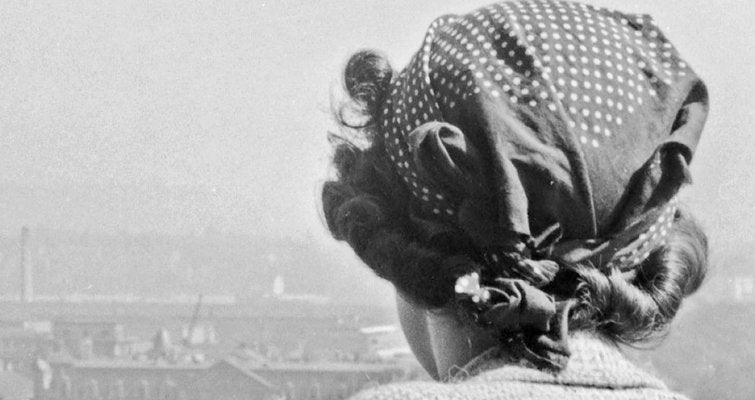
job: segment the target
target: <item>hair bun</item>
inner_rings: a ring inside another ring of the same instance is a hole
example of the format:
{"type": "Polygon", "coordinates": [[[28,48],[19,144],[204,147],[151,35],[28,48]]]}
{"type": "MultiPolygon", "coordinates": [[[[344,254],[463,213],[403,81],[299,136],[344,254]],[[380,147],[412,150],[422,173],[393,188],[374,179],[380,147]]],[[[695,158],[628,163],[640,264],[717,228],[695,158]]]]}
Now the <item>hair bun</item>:
{"type": "Polygon", "coordinates": [[[374,116],[382,103],[391,81],[393,73],[393,69],[385,56],[380,52],[373,50],[363,50],[352,55],[347,64],[344,73],[344,83],[347,92],[354,102],[362,109],[362,113],[369,116],[374,116]]]}

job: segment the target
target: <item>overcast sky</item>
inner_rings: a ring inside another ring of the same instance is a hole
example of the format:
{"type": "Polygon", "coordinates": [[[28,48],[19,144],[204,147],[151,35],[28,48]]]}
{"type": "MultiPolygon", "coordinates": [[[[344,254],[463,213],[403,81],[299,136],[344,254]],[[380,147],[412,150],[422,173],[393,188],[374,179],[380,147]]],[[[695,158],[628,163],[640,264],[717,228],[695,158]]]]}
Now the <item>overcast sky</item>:
{"type": "MultiPolygon", "coordinates": [[[[399,69],[419,46],[427,25],[440,14],[468,11],[489,1],[297,1],[151,2],[135,0],[46,2],[7,0],[0,3],[0,184],[0,223],[3,231],[18,229],[21,223],[73,229],[197,231],[211,224],[221,229],[301,236],[307,234],[324,241],[325,233],[316,211],[317,186],[327,172],[326,130],[332,129],[328,109],[329,94],[348,55],[362,46],[383,49],[399,69]],[[70,188],[61,192],[15,195],[18,186],[70,188]]],[[[716,240],[752,235],[755,210],[755,178],[751,172],[755,143],[750,127],[754,126],[755,13],[752,1],[651,0],[645,1],[592,1],[598,5],[651,14],[709,86],[712,98],[711,116],[693,165],[696,186],[686,196],[716,240]]]]}

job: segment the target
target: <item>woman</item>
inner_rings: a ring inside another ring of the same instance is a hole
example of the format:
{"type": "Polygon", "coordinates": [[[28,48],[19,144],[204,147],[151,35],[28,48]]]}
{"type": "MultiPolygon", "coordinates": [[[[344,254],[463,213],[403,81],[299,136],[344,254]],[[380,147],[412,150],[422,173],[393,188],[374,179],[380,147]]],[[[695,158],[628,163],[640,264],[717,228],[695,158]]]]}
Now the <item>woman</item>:
{"type": "Polygon", "coordinates": [[[707,268],[707,240],[699,225],[674,200],[680,188],[691,180],[688,169],[707,114],[707,89],[648,16],[627,14],[570,2],[534,0],[498,3],[462,16],[442,16],[431,24],[421,48],[402,71],[396,74],[383,56],[373,51],[358,52],[347,64],[343,80],[351,100],[338,111],[346,134],[334,139],[337,178],[325,184],[322,195],[325,218],[335,238],[346,241],[369,267],[396,287],[401,322],[412,349],[428,373],[445,383],[417,382],[377,388],[359,395],[362,399],[395,398],[501,399],[514,398],[682,398],[668,391],[662,383],[626,362],[612,344],[643,342],[661,336],[685,297],[698,289],[707,268]]]}

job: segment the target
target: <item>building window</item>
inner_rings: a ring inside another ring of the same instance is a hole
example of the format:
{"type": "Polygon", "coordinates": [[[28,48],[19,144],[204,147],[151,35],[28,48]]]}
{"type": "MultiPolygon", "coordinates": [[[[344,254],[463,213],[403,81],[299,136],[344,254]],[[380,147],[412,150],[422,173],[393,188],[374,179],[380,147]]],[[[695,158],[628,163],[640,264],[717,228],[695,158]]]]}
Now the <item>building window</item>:
{"type": "Polygon", "coordinates": [[[349,387],[346,383],[340,383],[338,387],[338,391],[336,395],[336,399],[344,400],[348,398],[352,393],[350,392],[352,392],[349,387]]]}
{"type": "Polygon", "coordinates": [[[319,383],[315,382],[310,388],[308,399],[309,400],[324,400],[323,397],[322,389],[319,383]]]}
{"type": "Polygon", "coordinates": [[[177,386],[175,382],[168,378],[161,383],[160,388],[160,392],[158,396],[158,400],[177,400],[177,386]]]}
{"type": "Polygon", "coordinates": [[[91,379],[88,383],[86,392],[87,392],[85,399],[96,400],[102,400],[102,398],[98,381],[95,379],[91,379]]]}
{"type": "Polygon", "coordinates": [[[73,389],[71,380],[69,376],[61,371],[59,378],[59,394],[63,400],[72,400],[73,396],[73,389]]]}
{"type": "Polygon", "coordinates": [[[126,394],[125,385],[122,379],[115,379],[109,387],[108,399],[117,400],[126,400],[126,394]]]}
{"type": "Polygon", "coordinates": [[[151,400],[151,386],[148,381],[144,380],[140,380],[138,384],[137,391],[137,398],[140,400],[151,400]]]}
{"type": "Polygon", "coordinates": [[[284,395],[286,400],[295,400],[296,398],[296,388],[294,384],[292,382],[288,381],[285,385],[285,391],[284,395]]]}

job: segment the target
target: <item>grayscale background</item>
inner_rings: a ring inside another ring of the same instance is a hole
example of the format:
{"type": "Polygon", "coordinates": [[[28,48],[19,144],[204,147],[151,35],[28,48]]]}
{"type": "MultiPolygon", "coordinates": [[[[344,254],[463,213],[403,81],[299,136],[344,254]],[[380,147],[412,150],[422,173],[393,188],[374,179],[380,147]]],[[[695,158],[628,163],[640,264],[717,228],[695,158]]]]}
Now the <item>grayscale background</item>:
{"type": "MultiPolygon", "coordinates": [[[[401,68],[420,44],[427,25],[440,14],[467,12],[490,1],[417,0],[351,1],[53,1],[5,0],[0,3],[0,393],[3,398],[76,398],[214,398],[341,398],[365,386],[392,380],[426,379],[408,355],[396,325],[391,287],[373,276],[346,247],[329,238],[318,210],[319,187],[329,174],[327,132],[338,129],[331,119],[329,101],[339,88],[339,74],[350,53],[365,47],[385,50],[395,68],[401,68]]],[[[595,5],[651,14],[710,89],[711,114],[692,166],[694,185],[682,196],[709,233],[713,264],[704,288],[687,300],[668,338],[655,350],[628,353],[675,388],[695,398],[754,399],[755,344],[751,340],[755,324],[755,173],[755,111],[755,5],[749,0],[592,1],[595,5]]]]}

